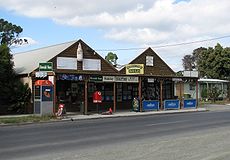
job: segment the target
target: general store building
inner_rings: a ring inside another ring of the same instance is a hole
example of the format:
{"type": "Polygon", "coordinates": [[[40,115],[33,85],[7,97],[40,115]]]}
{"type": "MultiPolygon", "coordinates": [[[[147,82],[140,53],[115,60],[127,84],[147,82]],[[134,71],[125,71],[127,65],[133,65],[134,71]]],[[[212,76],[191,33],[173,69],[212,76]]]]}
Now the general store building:
{"type": "MultiPolygon", "coordinates": [[[[142,101],[154,100],[159,101],[160,109],[163,109],[163,101],[169,99],[182,98],[182,94],[179,98],[174,96],[174,85],[178,78],[170,67],[150,48],[147,49],[132,61],[119,71],[102,57],[94,50],[81,40],[78,40],[34,50],[14,55],[15,71],[17,72],[24,82],[29,84],[34,96],[34,85],[37,80],[50,80],[54,85],[54,112],[56,112],[57,108],[60,103],[64,103],[67,113],[80,113],[86,114],[106,110],[110,107],[112,107],[113,111],[122,110],[132,110],[132,103],[134,98],[138,99],[140,103],[139,111],[142,111],[142,101]],[[100,91],[102,95],[102,103],[97,104],[93,103],[93,93],[96,91],[100,91]]],[[[191,79],[196,82],[197,78],[185,77],[179,77],[180,81],[191,79]]],[[[34,101],[34,97],[32,97],[32,104],[34,101]]]]}

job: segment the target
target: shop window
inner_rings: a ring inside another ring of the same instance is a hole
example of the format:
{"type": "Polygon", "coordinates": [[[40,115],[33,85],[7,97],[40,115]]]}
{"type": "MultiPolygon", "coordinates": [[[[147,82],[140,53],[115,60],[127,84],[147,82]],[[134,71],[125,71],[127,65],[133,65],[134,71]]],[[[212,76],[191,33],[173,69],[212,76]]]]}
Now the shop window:
{"type": "Polygon", "coordinates": [[[189,84],[189,89],[191,90],[195,90],[195,84],[189,84]]]}

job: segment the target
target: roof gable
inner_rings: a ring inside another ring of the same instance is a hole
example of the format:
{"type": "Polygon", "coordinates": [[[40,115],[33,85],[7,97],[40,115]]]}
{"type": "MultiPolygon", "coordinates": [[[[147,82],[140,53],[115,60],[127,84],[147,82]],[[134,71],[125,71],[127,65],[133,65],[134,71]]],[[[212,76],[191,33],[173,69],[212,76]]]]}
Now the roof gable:
{"type": "Polygon", "coordinates": [[[69,42],[56,45],[46,47],[29,51],[16,54],[13,55],[14,65],[16,67],[14,67],[17,74],[26,74],[30,73],[37,68],[39,63],[42,62],[46,62],[53,58],[53,57],[57,55],[76,42],[77,41],[73,41],[69,42]]]}
{"type": "Polygon", "coordinates": [[[28,74],[32,72],[37,69],[38,69],[39,65],[39,63],[44,62],[53,62],[55,72],[66,73],[66,72],[71,73],[76,73],[97,74],[103,73],[113,74],[117,74],[118,72],[115,68],[114,66],[109,63],[91,48],[84,42],[81,40],[77,40],[79,41],[73,41],[56,45],[46,47],[34,50],[16,54],[14,56],[14,63],[15,67],[14,67],[17,74],[28,74]],[[83,58],[86,59],[100,59],[101,61],[101,71],[86,71],[82,70],[82,62],[77,62],[77,69],[75,70],[63,70],[57,69],[57,57],[69,57],[76,58],[77,52],[77,47],[80,42],[83,50],[83,58]]]}
{"type": "MultiPolygon", "coordinates": [[[[102,57],[94,50],[90,47],[84,42],[81,40],[79,40],[62,52],[52,59],[53,63],[54,63],[54,67],[56,66],[56,62],[57,62],[56,58],[59,57],[67,57],[76,58],[77,54],[77,49],[80,42],[83,52],[83,59],[100,59],[101,61],[101,71],[95,71],[83,70],[83,62],[81,62],[77,61],[77,70],[69,70],[70,73],[76,73],[83,74],[81,73],[88,74],[117,74],[118,72],[115,67],[108,62],[102,57]]],[[[66,70],[58,69],[55,72],[62,73],[66,72],[66,70]]]]}
{"type": "MultiPolygon", "coordinates": [[[[151,48],[147,48],[143,53],[138,56],[132,61],[128,64],[144,64],[144,75],[157,76],[174,76],[175,74],[175,72],[159,57],[151,48]],[[146,56],[152,56],[153,58],[153,66],[146,66],[146,56]]],[[[120,72],[121,73],[125,74],[126,70],[125,66],[120,72]]]]}

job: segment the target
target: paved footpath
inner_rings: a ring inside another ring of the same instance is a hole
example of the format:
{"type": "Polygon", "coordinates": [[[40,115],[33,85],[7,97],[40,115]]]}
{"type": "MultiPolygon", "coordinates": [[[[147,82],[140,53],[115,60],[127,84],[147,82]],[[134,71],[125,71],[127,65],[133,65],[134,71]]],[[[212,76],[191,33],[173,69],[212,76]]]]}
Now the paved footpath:
{"type": "Polygon", "coordinates": [[[140,112],[128,112],[130,111],[124,112],[126,111],[118,112],[114,113],[110,115],[95,114],[89,115],[69,115],[63,118],[62,120],[78,120],[91,119],[108,118],[122,117],[137,116],[149,115],[166,114],[181,113],[192,112],[196,112],[207,111],[207,109],[205,108],[199,108],[195,109],[189,109],[171,110],[156,111],[140,112]]]}

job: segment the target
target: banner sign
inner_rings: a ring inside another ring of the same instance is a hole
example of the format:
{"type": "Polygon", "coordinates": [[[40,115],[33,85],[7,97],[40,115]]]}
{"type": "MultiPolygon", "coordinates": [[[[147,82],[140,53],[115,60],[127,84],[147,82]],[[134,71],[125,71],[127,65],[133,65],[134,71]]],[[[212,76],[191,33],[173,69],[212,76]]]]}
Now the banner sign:
{"type": "Polygon", "coordinates": [[[37,72],[35,72],[35,77],[38,78],[43,78],[47,77],[48,73],[47,75],[47,72],[41,71],[37,72]]]}
{"type": "Polygon", "coordinates": [[[143,106],[143,111],[146,111],[159,110],[159,101],[157,100],[145,100],[142,102],[143,106]]]}
{"type": "Polygon", "coordinates": [[[196,108],[196,99],[185,99],[184,102],[184,108],[196,108]]]}
{"type": "Polygon", "coordinates": [[[115,79],[116,82],[124,82],[137,83],[139,82],[138,77],[134,77],[124,76],[116,76],[115,79]]]}
{"type": "Polygon", "coordinates": [[[103,80],[102,76],[90,76],[89,79],[89,81],[94,82],[101,82],[103,80]]]}
{"type": "Polygon", "coordinates": [[[103,76],[103,81],[106,82],[115,82],[115,76],[103,76]]]}
{"type": "Polygon", "coordinates": [[[180,101],[178,100],[165,100],[164,103],[164,109],[179,109],[180,107],[180,101]]]}
{"type": "Polygon", "coordinates": [[[126,74],[130,74],[128,75],[133,74],[144,74],[144,64],[130,64],[126,65],[126,74]]]}
{"type": "Polygon", "coordinates": [[[53,63],[52,62],[49,62],[45,63],[39,63],[39,71],[53,71],[53,63]]]}
{"type": "Polygon", "coordinates": [[[61,74],[59,75],[58,76],[59,80],[64,80],[77,81],[81,81],[85,79],[86,78],[82,75],[78,75],[66,74],[61,74]]]}

